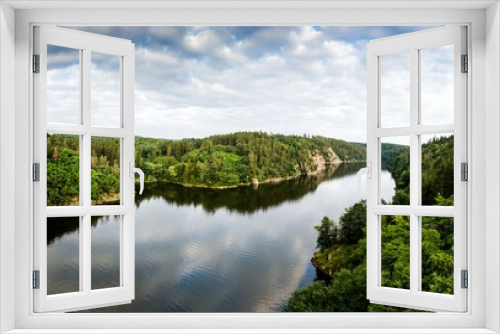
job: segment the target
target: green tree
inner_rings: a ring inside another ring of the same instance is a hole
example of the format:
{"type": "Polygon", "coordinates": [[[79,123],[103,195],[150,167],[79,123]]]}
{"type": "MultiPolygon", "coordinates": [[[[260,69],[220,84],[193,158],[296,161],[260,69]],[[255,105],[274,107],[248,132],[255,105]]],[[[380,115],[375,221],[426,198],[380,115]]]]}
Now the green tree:
{"type": "Polygon", "coordinates": [[[342,242],[346,244],[354,244],[358,242],[365,237],[366,231],[366,201],[362,200],[351,207],[345,210],[339,221],[340,229],[340,233],[342,242]]]}
{"type": "MultiPolygon", "coordinates": [[[[415,312],[415,310],[371,304],[366,299],[366,203],[362,200],[346,210],[340,218],[338,226],[326,216],[322,220],[321,225],[314,227],[318,232],[318,248],[312,259],[313,264],[326,275],[331,278],[327,281],[317,281],[310,285],[293,293],[283,311],[298,312],[415,312]],[[339,228],[334,232],[334,225],[339,228]]],[[[422,291],[453,294],[453,243],[454,225],[452,217],[421,217],[422,253],[422,291]]],[[[454,206],[453,193],[453,136],[432,139],[422,146],[422,175],[423,203],[427,205],[454,206]]],[[[408,216],[381,216],[381,242],[382,286],[408,289],[410,280],[410,222],[408,216]]],[[[391,204],[408,204],[410,187],[409,180],[409,146],[382,143],[382,166],[390,171],[396,181],[395,194],[391,204]]]]}
{"type": "Polygon", "coordinates": [[[318,232],[317,245],[317,249],[322,250],[328,249],[334,245],[338,239],[338,229],[335,222],[331,220],[325,216],[322,220],[320,225],[314,227],[318,232]]]}

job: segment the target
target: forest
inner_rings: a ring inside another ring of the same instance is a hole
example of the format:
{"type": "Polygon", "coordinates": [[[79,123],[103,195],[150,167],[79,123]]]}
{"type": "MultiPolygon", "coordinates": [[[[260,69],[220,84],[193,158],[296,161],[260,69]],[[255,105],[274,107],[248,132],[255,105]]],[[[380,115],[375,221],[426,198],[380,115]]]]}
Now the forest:
{"type": "MultiPolygon", "coordinates": [[[[79,136],[71,135],[47,134],[47,206],[54,206],[78,205],[79,201],[80,173],[79,163],[80,157],[79,140],[79,136]]],[[[116,138],[92,137],[91,142],[91,198],[92,204],[115,204],[119,202],[120,186],[120,140],[116,138]]]]}
{"type": "MultiPolygon", "coordinates": [[[[330,163],[365,161],[366,145],[317,136],[290,136],[253,132],[241,132],[199,139],[170,140],[136,137],[135,164],[146,172],[148,182],[164,182],[211,188],[240,186],[276,179],[287,179],[317,171],[319,161],[330,163]]],[[[294,292],[282,311],[293,312],[359,312],[416,311],[372,304],[366,299],[366,202],[360,201],[345,211],[337,222],[325,216],[315,228],[318,234],[316,250],[311,261],[322,274],[313,284],[294,292]]],[[[424,291],[453,294],[453,218],[428,217],[422,219],[422,287],[424,291]]],[[[80,141],[78,136],[47,134],[47,205],[79,205],[79,177],[80,141]]],[[[453,206],[453,136],[432,138],[422,146],[422,201],[424,205],[453,206]]],[[[409,218],[405,216],[382,216],[382,286],[409,289],[409,218]]],[[[120,139],[93,137],[91,143],[91,198],[93,204],[113,203],[120,199],[120,139]]],[[[408,145],[383,144],[381,150],[382,167],[390,172],[395,182],[395,193],[390,204],[409,205],[410,177],[409,160],[410,154],[408,145]]]]}
{"type": "MultiPolygon", "coordinates": [[[[216,135],[202,139],[191,139],[173,140],[136,137],[135,144],[135,165],[143,170],[146,176],[146,182],[160,182],[177,184],[188,187],[224,188],[246,186],[252,183],[275,182],[314,173],[330,164],[334,164],[365,161],[366,149],[362,144],[348,142],[341,140],[316,136],[291,136],[258,132],[239,132],[225,135],[216,135]]],[[[48,206],[75,205],[79,200],[79,136],[47,134],[47,202],[48,206]]],[[[93,204],[109,204],[119,200],[120,184],[120,146],[118,138],[92,137],[91,148],[91,184],[93,204]]]]}
{"type": "MultiPolygon", "coordinates": [[[[312,258],[312,263],[324,274],[311,285],[294,292],[282,311],[291,312],[415,312],[415,310],[372,304],[366,298],[366,201],[361,201],[346,209],[337,222],[325,216],[315,228],[318,232],[317,249],[312,258]]],[[[453,218],[445,217],[422,217],[422,291],[453,294],[453,218]]],[[[454,206],[453,193],[453,136],[444,136],[439,138],[434,138],[422,145],[422,204],[427,205],[454,206]]],[[[409,244],[410,246],[409,216],[381,216],[382,234],[382,286],[409,289],[410,271],[409,244]]],[[[391,172],[396,184],[395,191],[391,204],[409,204],[410,177],[409,160],[410,153],[408,146],[385,144],[382,148],[382,166],[391,172]]]]}
{"type": "Polygon", "coordinates": [[[365,161],[365,149],[361,144],[351,143],[340,140],[316,136],[290,136],[257,132],[239,132],[225,135],[216,135],[202,139],[185,139],[177,141],[136,137],[136,165],[144,171],[147,176],[147,181],[154,181],[180,184],[186,186],[211,187],[231,187],[245,185],[256,182],[293,178],[303,174],[314,173],[318,167],[318,157],[323,158],[326,164],[361,161],[365,161]]]}

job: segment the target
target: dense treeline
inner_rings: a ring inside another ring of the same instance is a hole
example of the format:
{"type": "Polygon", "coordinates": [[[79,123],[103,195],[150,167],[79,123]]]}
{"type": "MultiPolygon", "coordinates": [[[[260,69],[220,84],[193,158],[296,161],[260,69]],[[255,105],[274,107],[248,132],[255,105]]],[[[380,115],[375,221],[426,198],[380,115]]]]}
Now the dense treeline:
{"type": "Polygon", "coordinates": [[[396,183],[395,193],[391,202],[395,205],[409,205],[410,168],[409,170],[410,162],[410,146],[385,143],[381,148],[382,168],[390,171],[396,183]]]}
{"type": "Polygon", "coordinates": [[[434,138],[422,146],[422,205],[434,205],[434,201],[436,194],[441,194],[443,197],[448,198],[453,195],[454,191],[454,136],[446,136],[438,138],[434,138]]]}
{"type": "MultiPolygon", "coordinates": [[[[453,195],[454,144],[454,136],[443,136],[441,137],[434,137],[422,145],[422,205],[434,205],[436,194],[440,194],[446,198],[453,195]]],[[[396,193],[392,200],[393,204],[402,205],[409,205],[410,179],[409,161],[410,157],[409,147],[404,145],[384,144],[381,151],[382,157],[382,167],[390,171],[396,182],[396,193]]]]}
{"type": "MultiPolygon", "coordinates": [[[[79,158],[79,153],[80,141],[78,136],[53,134],[47,134],[47,206],[74,205],[78,205],[79,201],[80,175],[79,158]]],[[[91,199],[93,203],[112,203],[119,200],[120,186],[120,147],[119,138],[92,137],[91,144],[91,199]]]]}
{"type": "Polygon", "coordinates": [[[79,201],[79,140],[78,136],[62,135],[47,135],[47,206],[68,205],[78,205],[79,201]]]}
{"type": "Polygon", "coordinates": [[[365,149],[361,144],[350,143],[340,140],[316,136],[290,136],[271,134],[260,132],[240,132],[224,135],[217,135],[202,139],[167,140],[136,137],[136,165],[144,171],[147,176],[147,181],[154,181],[174,183],[191,186],[223,187],[245,185],[253,181],[263,182],[274,179],[283,179],[290,178],[316,171],[318,162],[314,157],[322,157],[326,163],[335,163],[339,159],[345,162],[365,161],[365,149]]]}
{"type": "MultiPolygon", "coordinates": [[[[318,280],[309,286],[293,293],[283,311],[294,312],[357,312],[416,311],[412,310],[373,304],[366,299],[366,201],[361,201],[346,210],[337,223],[325,216],[319,225],[315,227],[318,232],[317,249],[312,260],[316,267],[330,277],[328,281],[318,280]]],[[[453,294],[453,218],[443,217],[422,217],[422,291],[453,294]]],[[[453,136],[432,139],[422,146],[422,169],[423,205],[453,206],[453,136]]],[[[409,289],[410,275],[410,249],[409,216],[381,216],[382,246],[382,286],[409,289]]],[[[382,163],[392,174],[396,182],[393,204],[403,204],[409,197],[409,146],[387,144],[382,147],[382,163]]]]}
{"type": "MultiPolygon", "coordinates": [[[[179,184],[185,186],[210,187],[232,187],[246,185],[255,182],[293,178],[302,174],[311,174],[318,170],[320,163],[329,164],[337,164],[342,161],[346,162],[365,161],[365,150],[363,145],[340,140],[316,136],[290,136],[270,134],[262,132],[241,132],[225,135],[217,135],[202,139],[193,139],[173,140],[136,137],[135,146],[135,164],[146,173],[146,182],[165,182],[179,184]]],[[[79,136],[53,134],[47,136],[47,171],[48,205],[76,205],[79,200],[79,136]]],[[[91,178],[92,203],[108,203],[119,201],[120,183],[120,147],[118,138],[92,137],[91,178]]]]}

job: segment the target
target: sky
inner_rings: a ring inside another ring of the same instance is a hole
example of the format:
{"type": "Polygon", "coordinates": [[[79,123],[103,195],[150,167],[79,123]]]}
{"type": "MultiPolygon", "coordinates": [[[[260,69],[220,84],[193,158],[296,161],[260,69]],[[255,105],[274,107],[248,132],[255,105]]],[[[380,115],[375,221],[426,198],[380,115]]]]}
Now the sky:
{"type": "MultiPolygon", "coordinates": [[[[300,27],[71,27],[75,29],[132,40],[136,51],[135,73],[135,132],[140,136],[176,139],[208,136],[239,131],[263,131],[272,133],[320,135],[358,142],[366,142],[366,44],[371,40],[426,29],[430,27],[300,27]]],[[[78,61],[71,49],[52,47],[48,50],[48,121],[73,123],[78,114],[68,112],[78,104],[78,61]]],[[[111,126],[119,124],[119,72],[116,57],[92,54],[92,125],[111,126]]],[[[408,76],[409,56],[401,54],[382,62],[382,102],[382,124],[402,125],[409,117],[409,81],[408,76]]],[[[429,51],[426,59],[433,58],[425,70],[427,74],[425,102],[426,118],[430,123],[450,118],[446,108],[450,101],[449,68],[449,49],[429,51]]]]}

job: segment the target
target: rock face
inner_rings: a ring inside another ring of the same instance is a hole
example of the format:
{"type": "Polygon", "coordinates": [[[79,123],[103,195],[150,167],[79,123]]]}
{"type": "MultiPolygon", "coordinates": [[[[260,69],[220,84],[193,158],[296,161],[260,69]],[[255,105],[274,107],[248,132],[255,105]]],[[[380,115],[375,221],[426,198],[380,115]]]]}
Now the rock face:
{"type": "Polygon", "coordinates": [[[334,151],[330,148],[328,150],[328,157],[329,163],[335,165],[339,165],[343,163],[343,162],[334,151]]]}
{"type": "Polygon", "coordinates": [[[321,154],[317,151],[311,151],[310,158],[312,161],[311,165],[305,162],[301,162],[301,171],[303,175],[312,175],[316,174],[321,171],[325,170],[329,165],[337,166],[343,163],[343,162],[333,150],[330,147],[327,152],[327,156],[326,158],[321,154]]]}
{"type": "Polygon", "coordinates": [[[313,165],[317,166],[315,171],[314,170],[311,172],[319,171],[326,169],[327,162],[323,156],[318,154],[317,154],[313,156],[312,155],[313,165]]]}
{"type": "Polygon", "coordinates": [[[325,170],[330,167],[336,169],[339,165],[343,163],[343,160],[339,158],[337,154],[330,148],[326,152],[326,159],[321,153],[316,150],[310,152],[309,160],[300,162],[300,171],[294,176],[285,177],[281,178],[271,178],[264,181],[259,182],[258,178],[253,178],[250,183],[253,188],[257,189],[260,183],[276,183],[284,181],[293,179],[301,175],[313,176],[321,175],[321,172],[325,170]]]}

